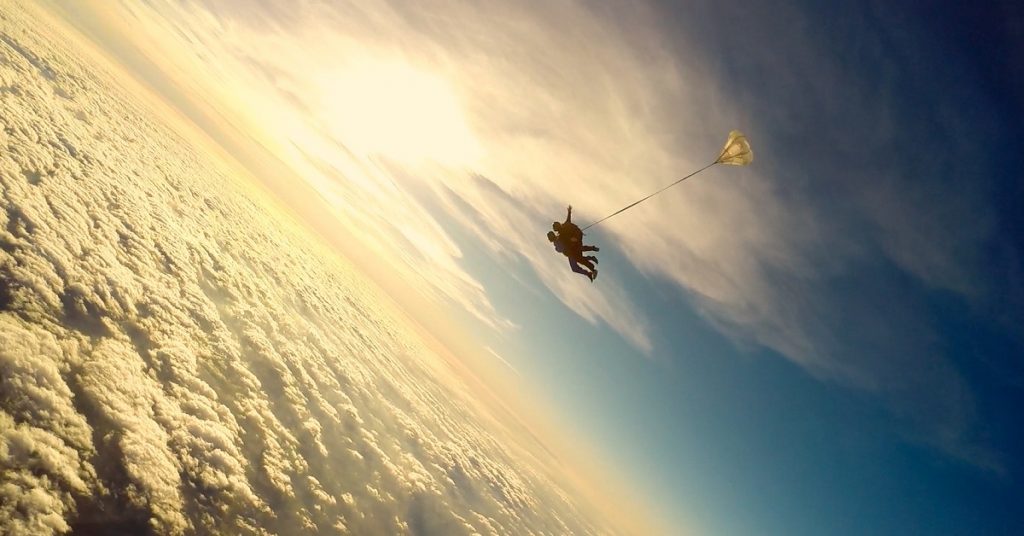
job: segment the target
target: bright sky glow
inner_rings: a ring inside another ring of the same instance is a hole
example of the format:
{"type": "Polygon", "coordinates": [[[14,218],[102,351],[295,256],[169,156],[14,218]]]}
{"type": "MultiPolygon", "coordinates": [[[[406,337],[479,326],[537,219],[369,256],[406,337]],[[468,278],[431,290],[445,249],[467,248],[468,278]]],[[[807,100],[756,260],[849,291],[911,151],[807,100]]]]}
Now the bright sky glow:
{"type": "Polygon", "coordinates": [[[330,134],[353,150],[365,154],[378,155],[414,164],[429,160],[452,166],[472,166],[479,158],[481,149],[473,136],[454,91],[443,79],[401,63],[382,60],[365,59],[338,73],[330,73],[313,82],[320,92],[317,109],[323,116],[330,134]]]}

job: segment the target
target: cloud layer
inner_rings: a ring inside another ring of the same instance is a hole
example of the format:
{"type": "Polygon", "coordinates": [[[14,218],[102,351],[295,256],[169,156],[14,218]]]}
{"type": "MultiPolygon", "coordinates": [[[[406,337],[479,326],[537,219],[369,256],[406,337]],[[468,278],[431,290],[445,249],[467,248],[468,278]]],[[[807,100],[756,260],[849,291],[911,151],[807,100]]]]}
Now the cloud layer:
{"type": "Polygon", "coordinates": [[[120,82],[77,55],[73,43],[46,19],[36,19],[13,2],[4,2],[0,36],[0,332],[0,533],[34,535],[83,530],[135,533],[330,534],[582,534],[608,532],[553,476],[510,448],[465,399],[435,375],[432,357],[353,271],[204,154],[161,123],[162,119],[123,91],[120,82]]]}

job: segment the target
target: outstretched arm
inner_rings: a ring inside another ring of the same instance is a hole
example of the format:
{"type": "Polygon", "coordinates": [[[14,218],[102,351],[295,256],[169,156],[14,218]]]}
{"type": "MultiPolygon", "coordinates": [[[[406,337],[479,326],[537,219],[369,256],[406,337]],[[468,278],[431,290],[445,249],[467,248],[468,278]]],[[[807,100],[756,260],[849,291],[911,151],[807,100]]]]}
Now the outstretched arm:
{"type": "Polygon", "coordinates": [[[565,223],[571,223],[572,210],[572,206],[568,205],[567,213],[567,217],[566,218],[565,223]]]}

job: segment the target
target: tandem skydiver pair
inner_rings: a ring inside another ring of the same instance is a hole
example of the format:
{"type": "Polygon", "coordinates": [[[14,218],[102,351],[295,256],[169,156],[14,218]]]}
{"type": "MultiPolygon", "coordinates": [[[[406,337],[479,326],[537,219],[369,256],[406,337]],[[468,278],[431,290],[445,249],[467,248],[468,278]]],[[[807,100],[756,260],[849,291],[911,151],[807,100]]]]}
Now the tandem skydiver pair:
{"type": "Polygon", "coordinates": [[[597,275],[598,271],[595,265],[599,263],[595,256],[585,256],[584,252],[599,251],[598,246],[583,245],[583,231],[571,221],[572,213],[572,208],[570,204],[567,209],[567,215],[564,222],[552,222],[552,231],[547,232],[547,237],[557,251],[568,257],[569,264],[573,272],[581,274],[589,278],[592,283],[597,275]]]}

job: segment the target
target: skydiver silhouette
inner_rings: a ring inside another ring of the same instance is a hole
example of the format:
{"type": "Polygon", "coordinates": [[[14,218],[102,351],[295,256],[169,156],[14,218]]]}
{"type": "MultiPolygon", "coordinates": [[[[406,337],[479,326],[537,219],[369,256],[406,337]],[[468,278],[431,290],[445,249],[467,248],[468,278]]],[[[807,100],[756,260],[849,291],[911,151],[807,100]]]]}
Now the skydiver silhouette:
{"type": "Polygon", "coordinates": [[[553,222],[552,227],[553,231],[547,233],[548,238],[558,252],[563,253],[569,260],[569,265],[573,272],[586,276],[593,282],[598,272],[595,266],[599,260],[593,256],[585,256],[583,252],[594,251],[599,251],[598,247],[583,244],[583,231],[571,221],[572,208],[569,204],[566,220],[562,222],[553,222]]]}
{"type": "Polygon", "coordinates": [[[568,244],[576,243],[582,245],[582,241],[583,233],[581,229],[571,221],[572,211],[571,204],[567,208],[567,215],[564,222],[560,222],[556,221],[552,223],[552,228],[559,238],[568,244]]]}

